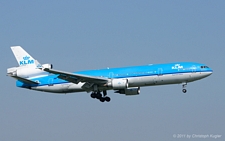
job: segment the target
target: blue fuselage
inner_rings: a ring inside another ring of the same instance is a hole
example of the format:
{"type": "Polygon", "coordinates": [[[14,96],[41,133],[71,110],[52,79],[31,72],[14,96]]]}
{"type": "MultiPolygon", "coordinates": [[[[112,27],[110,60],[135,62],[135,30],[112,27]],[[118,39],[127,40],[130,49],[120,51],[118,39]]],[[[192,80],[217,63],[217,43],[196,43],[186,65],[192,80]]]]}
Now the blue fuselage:
{"type": "MultiPolygon", "coordinates": [[[[128,80],[129,84],[129,87],[138,87],[145,86],[158,85],[171,84],[186,83],[201,79],[208,76],[212,73],[212,69],[203,64],[190,62],[176,62],[178,63],[158,64],[151,64],[142,66],[138,66],[118,68],[111,68],[96,70],[92,70],[75,72],[73,73],[79,74],[96,77],[101,77],[109,79],[119,79],[123,78],[128,80]]],[[[26,84],[20,81],[17,81],[17,87],[30,88],[36,90],[51,92],[62,93],[72,92],[85,91],[80,87],[84,84],[75,84],[58,78],[58,75],[49,74],[40,77],[30,78],[34,81],[39,82],[39,84],[26,84]]],[[[108,90],[113,88],[102,88],[108,90]]]]}

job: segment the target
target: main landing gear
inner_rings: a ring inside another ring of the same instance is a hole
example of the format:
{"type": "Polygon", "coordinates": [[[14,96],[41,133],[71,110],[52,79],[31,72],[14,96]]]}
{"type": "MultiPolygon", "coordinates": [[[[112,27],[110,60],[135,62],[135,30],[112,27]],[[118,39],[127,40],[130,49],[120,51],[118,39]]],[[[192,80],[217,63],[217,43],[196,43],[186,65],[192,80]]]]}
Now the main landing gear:
{"type": "Polygon", "coordinates": [[[185,89],[187,85],[187,83],[182,83],[182,89],[183,87],[182,92],[185,93],[188,91],[185,89]]]}
{"type": "Polygon", "coordinates": [[[103,91],[103,95],[102,96],[101,92],[97,91],[99,92],[92,92],[90,96],[93,98],[99,99],[101,102],[106,102],[104,101],[109,102],[110,102],[111,98],[110,100],[110,97],[106,96],[107,95],[106,91],[103,91]]]}

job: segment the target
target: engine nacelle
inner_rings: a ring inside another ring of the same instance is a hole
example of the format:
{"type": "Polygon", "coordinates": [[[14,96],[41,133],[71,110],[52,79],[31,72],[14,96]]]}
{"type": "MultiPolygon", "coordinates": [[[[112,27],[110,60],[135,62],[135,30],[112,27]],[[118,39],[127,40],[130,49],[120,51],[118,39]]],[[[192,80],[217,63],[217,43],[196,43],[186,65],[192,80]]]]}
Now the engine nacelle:
{"type": "MultiPolygon", "coordinates": [[[[44,71],[34,67],[25,66],[21,66],[19,67],[15,67],[7,69],[7,74],[10,76],[16,76],[24,78],[27,78],[36,76],[40,75],[44,75],[48,74],[48,73],[44,71]]],[[[51,64],[44,64],[42,65],[45,69],[46,68],[52,69],[53,67],[53,65],[51,64]]]]}
{"type": "Polygon", "coordinates": [[[7,74],[10,76],[16,76],[20,77],[27,78],[39,75],[42,75],[43,73],[47,73],[37,68],[29,67],[13,67],[15,68],[11,68],[7,69],[7,74]]]}
{"type": "Polygon", "coordinates": [[[115,92],[116,93],[118,93],[128,95],[136,95],[140,94],[140,87],[135,87],[131,88],[121,89],[115,92]]]}
{"type": "Polygon", "coordinates": [[[113,89],[126,89],[128,86],[128,80],[126,79],[112,79],[111,84],[109,85],[111,85],[113,89]]]}
{"type": "Polygon", "coordinates": [[[53,65],[51,64],[43,64],[42,67],[45,68],[52,69],[53,67],[53,65]]]}

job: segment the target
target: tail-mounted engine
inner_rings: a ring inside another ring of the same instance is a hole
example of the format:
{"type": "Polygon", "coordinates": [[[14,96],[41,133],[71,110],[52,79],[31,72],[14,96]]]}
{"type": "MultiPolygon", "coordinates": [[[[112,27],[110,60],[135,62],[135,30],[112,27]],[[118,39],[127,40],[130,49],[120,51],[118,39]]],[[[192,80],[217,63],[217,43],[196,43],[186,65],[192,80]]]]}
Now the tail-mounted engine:
{"type": "Polygon", "coordinates": [[[45,68],[52,69],[53,67],[53,65],[51,64],[43,64],[42,67],[45,68]]]}
{"type": "MultiPolygon", "coordinates": [[[[27,78],[36,76],[46,74],[46,72],[34,67],[22,66],[18,67],[15,67],[7,69],[7,74],[10,76],[16,76],[24,78],[27,78]]],[[[50,68],[52,68],[52,64],[44,64],[41,66],[48,68],[52,69],[50,68]]]]}

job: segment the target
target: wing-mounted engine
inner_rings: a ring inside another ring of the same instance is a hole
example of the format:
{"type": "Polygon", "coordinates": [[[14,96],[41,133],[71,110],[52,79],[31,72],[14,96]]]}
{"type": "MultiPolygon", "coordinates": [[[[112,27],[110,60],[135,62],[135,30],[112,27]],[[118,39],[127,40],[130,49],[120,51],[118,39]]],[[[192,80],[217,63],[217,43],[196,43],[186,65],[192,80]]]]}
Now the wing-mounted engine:
{"type": "Polygon", "coordinates": [[[121,89],[114,92],[117,93],[124,94],[128,96],[129,95],[136,95],[140,94],[140,87],[131,87],[133,88],[129,88],[121,89]]]}
{"type": "Polygon", "coordinates": [[[114,89],[124,89],[128,87],[128,80],[126,79],[112,79],[111,83],[108,84],[108,86],[110,86],[114,89]]]}

